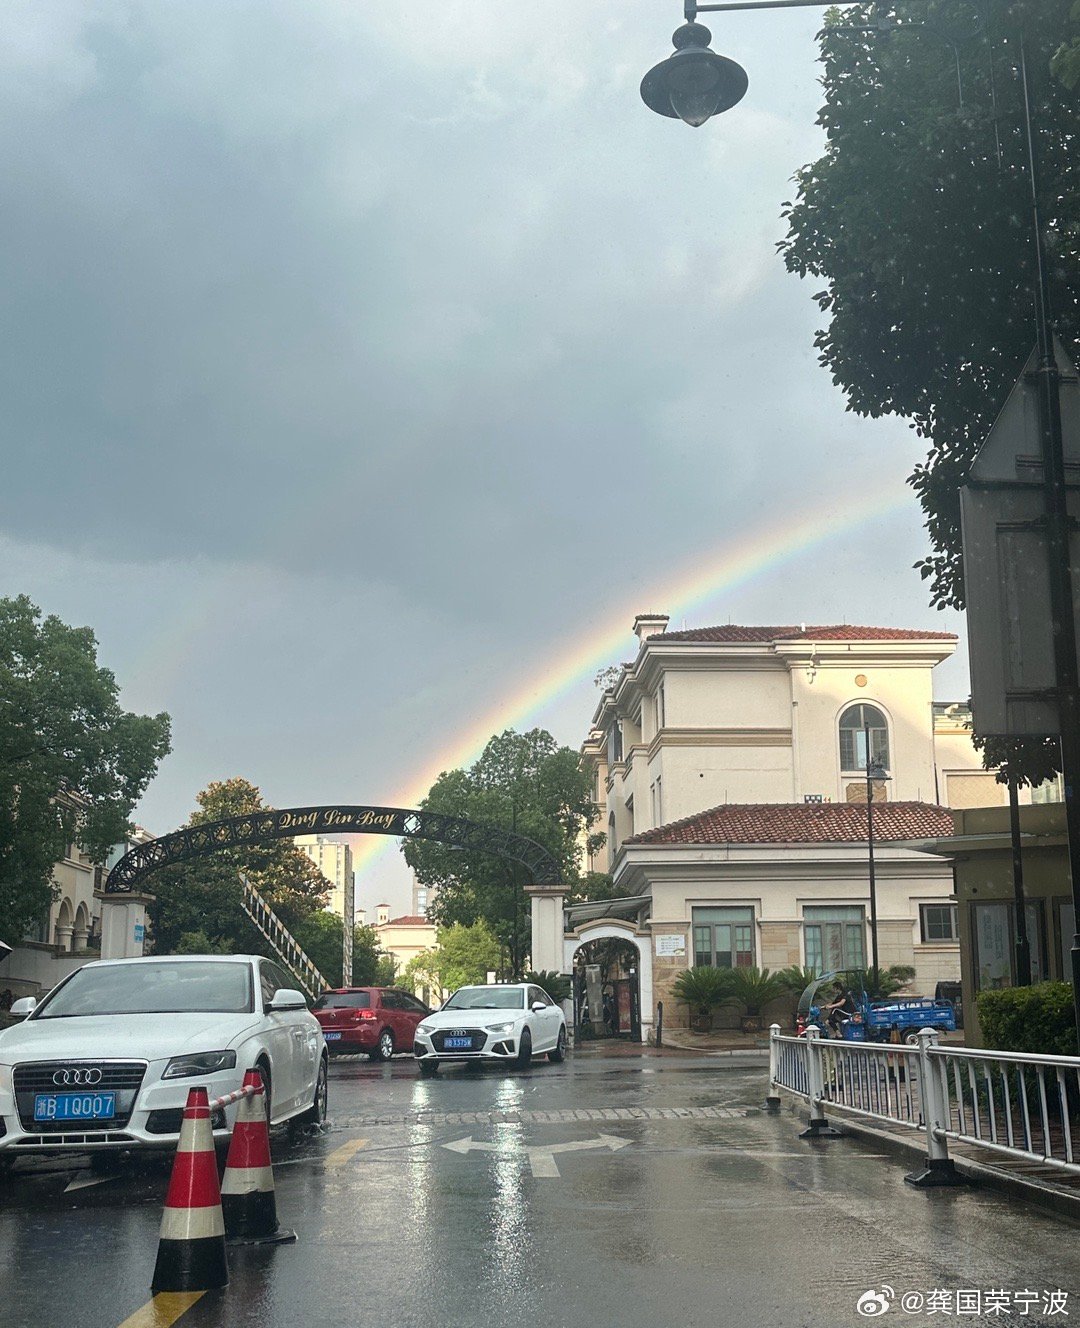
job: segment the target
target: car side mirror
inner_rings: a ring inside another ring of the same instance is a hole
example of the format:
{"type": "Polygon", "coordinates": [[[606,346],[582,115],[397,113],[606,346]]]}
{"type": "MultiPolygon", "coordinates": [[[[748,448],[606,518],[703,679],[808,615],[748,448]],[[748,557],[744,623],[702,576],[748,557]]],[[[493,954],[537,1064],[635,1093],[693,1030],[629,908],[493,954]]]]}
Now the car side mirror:
{"type": "Polygon", "coordinates": [[[537,1013],[549,1008],[544,1002],[534,1001],[530,1008],[533,1013],[537,1013]]]}
{"type": "Polygon", "coordinates": [[[302,1009],[306,1009],[307,1003],[305,997],[300,991],[293,989],[279,989],[272,997],[266,1007],[267,1011],[275,1013],[302,1009]]]}
{"type": "Polygon", "coordinates": [[[12,1002],[9,1013],[14,1017],[24,1018],[30,1015],[36,1008],[38,1003],[36,998],[32,997],[24,997],[12,1002]]]}

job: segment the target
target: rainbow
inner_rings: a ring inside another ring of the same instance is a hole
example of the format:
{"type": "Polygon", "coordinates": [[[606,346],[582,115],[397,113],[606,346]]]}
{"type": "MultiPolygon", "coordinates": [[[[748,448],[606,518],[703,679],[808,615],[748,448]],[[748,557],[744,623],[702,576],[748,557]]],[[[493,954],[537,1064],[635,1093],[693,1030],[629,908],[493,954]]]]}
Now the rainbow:
{"type": "MultiPolygon", "coordinates": [[[[417,807],[441,772],[474,763],[491,736],[512,728],[529,727],[566,693],[626,651],[630,625],[636,613],[648,610],[666,611],[675,621],[703,608],[716,597],[761,576],[806,551],[865,524],[911,508],[911,496],[906,490],[898,495],[896,481],[889,484],[824,517],[818,508],[794,517],[786,512],[782,520],[737,541],[721,546],[683,568],[680,574],[635,593],[633,604],[624,603],[610,613],[599,627],[576,640],[565,654],[535,672],[413,774],[386,804],[417,807]]],[[[398,844],[393,839],[363,837],[361,843],[354,839],[354,868],[358,873],[398,844]]]]}

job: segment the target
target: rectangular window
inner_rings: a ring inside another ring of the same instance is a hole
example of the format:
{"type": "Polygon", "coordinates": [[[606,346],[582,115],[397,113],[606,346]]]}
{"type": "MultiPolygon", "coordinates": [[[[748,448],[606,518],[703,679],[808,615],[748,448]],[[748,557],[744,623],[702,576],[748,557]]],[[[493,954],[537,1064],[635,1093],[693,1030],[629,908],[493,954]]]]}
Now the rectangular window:
{"type": "Polygon", "coordinates": [[[692,910],[693,922],[695,965],[720,968],[753,967],[755,961],[753,908],[696,908],[692,910]]]}
{"type": "Polygon", "coordinates": [[[658,730],[664,728],[666,724],[664,686],[662,681],[658,688],[656,700],[657,720],[657,726],[658,730]]]}
{"type": "MultiPolygon", "coordinates": [[[[864,729],[840,728],[840,741],[841,767],[843,772],[865,771],[867,764],[866,733],[864,729]]],[[[872,759],[888,768],[888,733],[886,729],[872,728],[870,734],[872,759]]]]}
{"type": "Polygon", "coordinates": [[[806,907],[803,911],[805,964],[819,973],[864,968],[866,963],[865,953],[865,913],[862,907],[806,907]]]}
{"type": "Polygon", "coordinates": [[[609,734],[609,760],[612,765],[622,761],[623,757],[622,734],[620,723],[616,720],[613,724],[609,734]]]}
{"type": "Polygon", "coordinates": [[[958,940],[957,919],[957,906],[953,904],[922,904],[920,908],[921,938],[923,943],[952,942],[958,940]]]}
{"type": "MultiPolygon", "coordinates": [[[[972,923],[976,990],[1005,988],[1015,985],[1016,964],[1015,905],[1011,901],[972,904],[972,923]]],[[[1026,909],[1028,938],[1030,951],[1030,977],[1033,982],[1043,981],[1047,975],[1044,958],[1042,900],[1028,901],[1026,909]]]]}

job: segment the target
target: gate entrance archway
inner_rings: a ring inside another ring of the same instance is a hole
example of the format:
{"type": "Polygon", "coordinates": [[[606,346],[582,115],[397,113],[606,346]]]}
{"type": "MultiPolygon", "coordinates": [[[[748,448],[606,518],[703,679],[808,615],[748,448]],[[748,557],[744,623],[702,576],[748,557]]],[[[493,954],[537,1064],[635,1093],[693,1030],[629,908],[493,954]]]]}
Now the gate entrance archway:
{"type": "Polygon", "coordinates": [[[634,922],[609,918],[601,921],[587,922],[565,935],[563,947],[563,971],[573,974],[575,956],[582,947],[597,941],[616,941],[626,943],[635,953],[635,971],[637,1001],[636,1022],[640,1032],[640,1040],[646,1042],[653,1028],[653,983],[650,934],[641,930],[634,922]]]}
{"type": "MultiPolygon", "coordinates": [[[[439,813],[415,809],[361,805],[336,805],[267,810],[186,827],[134,847],[114,865],[98,895],[110,907],[102,910],[102,958],[120,958],[143,954],[146,903],[153,898],[141,892],[144,879],[158,868],[203,857],[225,850],[305,834],[371,834],[428,839],[464,850],[487,853],[524,866],[532,879],[527,891],[562,897],[559,862],[549,850],[532,840],[501,828],[439,813]]],[[[254,887],[245,881],[245,911],[293,972],[307,975],[308,990],[321,975],[254,887]]],[[[347,922],[343,929],[344,971],[351,972],[352,928],[347,922]]],[[[348,891],[345,911],[347,916],[354,911],[348,891]]]]}
{"type": "Polygon", "coordinates": [[[132,892],[143,878],[158,867],[206,856],[228,848],[248,846],[272,839],[289,838],[303,834],[372,834],[429,839],[466,850],[488,853],[526,866],[535,885],[556,885],[561,871],[557,860],[546,848],[532,840],[497,827],[427,811],[389,807],[335,805],[262,811],[183,828],[135,847],[117,862],[110,872],[103,888],[106,895],[132,892]]]}

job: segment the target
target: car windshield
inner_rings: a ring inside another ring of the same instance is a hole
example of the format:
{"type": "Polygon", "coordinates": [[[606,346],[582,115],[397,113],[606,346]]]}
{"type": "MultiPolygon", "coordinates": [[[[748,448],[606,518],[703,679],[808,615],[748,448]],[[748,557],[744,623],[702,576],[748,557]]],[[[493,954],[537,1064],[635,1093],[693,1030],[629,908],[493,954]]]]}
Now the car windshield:
{"type": "Polygon", "coordinates": [[[254,1009],[250,965],[239,962],[187,962],[85,966],[44,1002],[34,1016],[41,1019],[103,1015],[194,1013],[249,1013],[254,1009]]]}
{"type": "Polygon", "coordinates": [[[524,1007],[524,991],[520,988],[498,987],[466,987],[455,992],[446,1002],[444,1009],[520,1009],[524,1007]]]}
{"type": "Polygon", "coordinates": [[[328,1009],[357,1009],[370,1008],[371,1002],[370,994],[366,992],[352,992],[350,993],[326,993],[316,1001],[313,1010],[318,1011],[328,1009]]]}

